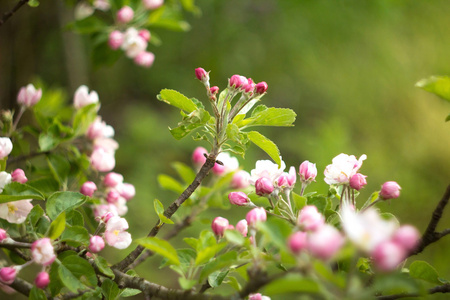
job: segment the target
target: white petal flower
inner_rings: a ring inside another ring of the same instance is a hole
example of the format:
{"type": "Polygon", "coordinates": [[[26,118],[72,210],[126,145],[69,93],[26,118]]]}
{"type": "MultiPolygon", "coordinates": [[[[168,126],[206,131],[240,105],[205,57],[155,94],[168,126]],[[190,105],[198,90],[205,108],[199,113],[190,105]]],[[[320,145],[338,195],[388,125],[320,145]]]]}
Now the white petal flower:
{"type": "Polygon", "coordinates": [[[30,200],[21,200],[0,204],[0,218],[6,219],[8,222],[18,224],[23,223],[26,219],[26,218],[33,207],[30,200]]]}
{"type": "Polygon", "coordinates": [[[251,174],[249,181],[253,186],[257,180],[262,177],[266,177],[270,179],[273,183],[283,172],[286,167],[286,165],[282,159],[281,162],[281,166],[282,167],[278,168],[278,165],[269,160],[258,160],[256,163],[256,167],[252,170],[250,174],[251,174]]]}
{"type": "Polygon", "coordinates": [[[361,166],[363,162],[367,157],[364,153],[358,160],[354,155],[350,156],[346,154],[341,153],[332,160],[332,164],[328,165],[324,171],[325,179],[324,179],[327,184],[348,184],[351,177],[357,173],[361,166]]]}

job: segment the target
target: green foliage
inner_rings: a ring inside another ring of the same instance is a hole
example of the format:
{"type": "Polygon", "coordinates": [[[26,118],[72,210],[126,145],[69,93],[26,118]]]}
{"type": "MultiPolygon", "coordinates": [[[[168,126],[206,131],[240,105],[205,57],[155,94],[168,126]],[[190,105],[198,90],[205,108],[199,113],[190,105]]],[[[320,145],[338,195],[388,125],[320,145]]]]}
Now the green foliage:
{"type": "Polygon", "coordinates": [[[58,273],[61,281],[71,292],[75,292],[86,289],[88,287],[94,287],[97,283],[97,278],[94,270],[90,264],[84,259],[78,256],[74,255],[70,255],[61,261],[61,263],[58,267],[58,273]]]}
{"type": "Polygon", "coordinates": [[[409,267],[409,273],[412,278],[420,279],[431,283],[440,285],[448,283],[448,282],[440,278],[435,268],[433,267],[428,263],[424,261],[414,261],[409,267]]]}
{"type": "Polygon", "coordinates": [[[182,94],[174,90],[165,89],[160,92],[160,93],[157,98],[158,100],[163,101],[170,105],[174,106],[188,113],[192,113],[194,111],[198,109],[198,108],[194,103],[194,102],[182,94]]]}
{"type": "Polygon", "coordinates": [[[45,200],[44,195],[38,190],[29,185],[16,182],[11,182],[13,183],[7,184],[0,195],[0,203],[4,203],[21,200],[28,199],[45,200]]]}
{"type": "Polygon", "coordinates": [[[429,78],[420,80],[420,81],[416,83],[416,86],[434,94],[435,94],[445,100],[450,101],[450,77],[446,76],[432,76],[429,78]]]}
{"type": "Polygon", "coordinates": [[[137,243],[154,252],[168,259],[172,264],[179,265],[180,263],[177,253],[174,247],[168,242],[164,240],[160,239],[156,237],[148,237],[146,238],[140,239],[136,241],[137,243]]]}
{"type": "Polygon", "coordinates": [[[154,208],[161,222],[162,223],[173,224],[175,223],[164,215],[164,207],[162,203],[159,200],[155,199],[154,202],[154,208]]]}
{"type": "Polygon", "coordinates": [[[279,166],[281,166],[281,160],[279,150],[277,146],[270,140],[258,132],[256,131],[252,131],[247,133],[247,135],[250,141],[252,142],[268,154],[278,165],[279,166]]]}
{"type": "Polygon", "coordinates": [[[46,203],[46,211],[48,215],[51,219],[55,219],[59,214],[65,211],[69,211],[78,207],[82,205],[86,201],[86,197],[80,193],[75,192],[71,192],[56,192],[49,197],[46,203]]]}
{"type": "Polygon", "coordinates": [[[65,215],[66,217],[65,211],[62,211],[50,225],[47,236],[51,239],[53,240],[58,238],[64,231],[65,230],[66,220],[65,215]]]}

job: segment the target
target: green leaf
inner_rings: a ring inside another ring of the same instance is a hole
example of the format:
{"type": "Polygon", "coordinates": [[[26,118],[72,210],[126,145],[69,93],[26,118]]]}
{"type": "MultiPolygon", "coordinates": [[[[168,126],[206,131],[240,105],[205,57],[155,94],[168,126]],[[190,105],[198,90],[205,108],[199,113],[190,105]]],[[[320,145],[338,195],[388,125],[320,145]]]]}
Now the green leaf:
{"type": "Polygon", "coordinates": [[[73,23],[68,25],[69,28],[81,34],[89,34],[93,33],[98,32],[104,29],[105,25],[101,20],[101,19],[93,15],[86,18],[79,20],[78,20],[73,23]]]}
{"type": "Polygon", "coordinates": [[[271,295],[287,293],[319,293],[320,289],[319,285],[313,280],[308,278],[304,278],[297,274],[289,274],[282,278],[278,279],[271,282],[263,288],[263,294],[271,295]]]}
{"type": "Polygon", "coordinates": [[[28,199],[45,200],[44,195],[34,188],[26,184],[22,184],[17,182],[12,182],[5,186],[0,196],[0,203],[4,203],[14,201],[28,199]]]}
{"type": "Polygon", "coordinates": [[[31,7],[38,7],[40,4],[39,0],[30,0],[29,2],[28,0],[28,5],[31,7]]]}
{"type": "Polygon", "coordinates": [[[168,242],[164,240],[154,237],[148,237],[141,239],[137,240],[137,243],[154,252],[168,259],[172,264],[179,265],[180,263],[177,253],[174,247],[168,242]]]}
{"type": "Polygon", "coordinates": [[[256,131],[252,131],[247,133],[249,140],[252,142],[264,151],[273,159],[275,163],[277,163],[280,168],[281,166],[281,160],[278,148],[273,142],[258,132],[256,131]]]}
{"type": "Polygon", "coordinates": [[[241,246],[245,243],[245,239],[242,235],[241,233],[236,230],[225,230],[224,235],[225,238],[230,242],[236,245],[241,246]]]}
{"type": "Polygon", "coordinates": [[[71,210],[73,211],[69,211],[66,215],[66,222],[71,226],[75,226],[84,227],[84,219],[81,213],[75,210],[71,210]]]}
{"type": "Polygon", "coordinates": [[[207,247],[206,247],[200,250],[197,250],[197,256],[195,261],[195,265],[199,265],[203,264],[207,262],[212,258],[226,246],[226,243],[219,243],[221,244],[217,244],[207,247]]]}
{"type": "Polygon", "coordinates": [[[235,251],[229,251],[224,254],[217,257],[206,264],[205,265],[201,270],[199,281],[200,283],[204,281],[209,275],[224,268],[228,268],[234,265],[238,264],[237,256],[237,252],[235,251]]]}
{"type": "Polygon", "coordinates": [[[47,158],[47,163],[55,180],[61,185],[65,185],[66,182],[69,175],[70,169],[70,164],[66,156],[60,155],[48,155],[47,158]]]}
{"type": "Polygon", "coordinates": [[[162,203],[157,199],[155,199],[154,202],[154,208],[161,222],[169,224],[173,224],[175,223],[164,215],[164,207],[162,203]]]}
{"type": "Polygon", "coordinates": [[[81,108],[76,111],[73,122],[73,127],[75,135],[77,136],[85,134],[91,124],[93,123],[97,116],[97,112],[99,108],[99,104],[95,103],[88,105],[81,108]]]}
{"type": "Polygon", "coordinates": [[[164,174],[160,174],[157,178],[157,180],[160,186],[165,189],[173,191],[178,194],[181,194],[184,190],[185,189],[184,186],[175,179],[172,177],[164,174]]]}
{"type": "Polygon", "coordinates": [[[118,298],[120,293],[120,289],[118,287],[116,283],[111,280],[107,278],[102,283],[102,287],[101,285],[102,290],[102,294],[104,295],[107,300],[114,300],[118,298]]]}
{"type": "Polygon", "coordinates": [[[324,214],[325,211],[327,206],[327,198],[323,196],[313,196],[307,198],[307,204],[310,205],[316,206],[319,212],[323,214],[324,214]]]}
{"type": "Polygon", "coordinates": [[[179,140],[186,136],[196,129],[204,126],[210,121],[211,117],[207,111],[201,108],[200,108],[183,117],[182,121],[178,123],[178,127],[169,130],[175,139],[179,140]]]}
{"type": "Polygon", "coordinates": [[[264,237],[264,243],[274,243],[278,248],[282,249],[287,250],[287,246],[286,242],[288,237],[291,233],[291,228],[288,223],[282,220],[274,218],[270,218],[265,222],[259,222],[256,227],[263,233],[264,237]]]}
{"type": "Polygon", "coordinates": [[[120,297],[129,297],[134,296],[138,294],[142,293],[142,291],[135,289],[129,288],[125,288],[120,295],[120,297]]]}
{"type": "Polygon", "coordinates": [[[61,212],[65,211],[69,211],[78,207],[82,205],[86,200],[86,196],[80,193],[67,191],[65,192],[56,192],[49,197],[46,204],[46,210],[48,215],[51,219],[55,219],[61,212]]]}
{"type": "Polygon", "coordinates": [[[45,197],[43,198],[47,198],[53,193],[57,190],[59,190],[59,184],[54,178],[50,177],[46,177],[35,180],[30,180],[25,184],[35,189],[39,190],[39,192],[45,197]]]}
{"type": "Polygon", "coordinates": [[[178,280],[180,285],[182,289],[187,290],[191,289],[197,282],[197,280],[191,280],[183,277],[179,277],[178,280]]]}
{"type": "Polygon", "coordinates": [[[62,282],[71,292],[75,292],[86,289],[86,286],[90,286],[94,287],[97,283],[97,277],[94,270],[88,261],[76,255],[72,255],[63,259],[58,269],[58,273],[62,282]]]}
{"type": "Polygon", "coordinates": [[[67,226],[67,227],[61,236],[60,242],[61,241],[69,241],[81,243],[86,245],[90,244],[89,243],[90,236],[88,231],[84,227],[80,226],[67,226]]]}
{"type": "Polygon", "coordinates": [[[192,183],[195,178],[196,174],[190,167],[183,163],[179,162],[174,162],[173,164],[172,162],[172,167],[176,170],[179,175],[183,180],[186,184],[188,184],[192,183]]]}
{"type": "Polygon", "coordinates": [[[33,286],[31,290],[30,291],[29,298],[27,299],[32,300],[46,300],[47,298],[43,290],[38,288],[34,286],[33,286]]]}
{"type": "Polygon", "coordinates": [[[420,81],[416,83],[416,86],[425,90],[426,91],[433,93],[442,98],[448,101],[450,101],[450,77],[444,76],[432,76],[429,78],[420,80],[420,81]]]}
{"type": "Polygon", "coordinates": [[[54,240],[58,238],[64,231],[66,222],[65,215],[66,217],[64,210],[51,224],[47,235],[50,239],[54,240]]]}
{"type": "Polygon", "coordinates": [[[27,217],[27,221],[31,224],[30,225],[34,227],[42,216],[44,215],[44,211],[40,205],[35,205],[30,212],[27,217]]]}
{"type": "Polygon", "coordinates": [[[190,113],[196,110],[197,110],[197,106],[195,105],[193,101],[177,91],[168,89],[163,89],[157,97],[158,100],[163,101],[169,104],[187,112],[188,113],[190,113]]]}
{"type": "Polygon", "coordinates": [[[252,114],[252,116],[237,123],[237,126],[240,128],[244,127],[259,126],[280,126],[284,127],[288,126],[292,126],[296,118],[296,114],[293,110],[289,109],[281,108],[269,108],[261,109],[259,105],[252,114]]]}
{"type": "Polygon", "coordinates": [[[435,268],[433,267],[428,263],[424,261],[414,261],[409,267],[409,273],[412,278],[420,279],[434,284],[441,284],[446,283],[439,279],[439,276],[435,268]]]}
{"type": "Polygon", "coordinates": [[[446,118],[445,120],[446,122],[450,121],[450,113],[446,118]]]}
{"type": "Polygon", "coordinates": [[[305,206],[307,202],[307,198],[298,194],[293,192],[292,195],[293,196],[292,198],[294,206],[296,212],[300,210],[305,206]]]}
{"type": "Polygon", "coordinates": [[[94,260],[95,263],[99,269],[103,274],[108,276],[113,279],[114,279],[115,276],[113,272],[108,265],[106,259],[101,256],[97,255],[94,260]]]}
{"type": "Polygon", "coordinates": [[[209,276],[208,277],[208,282],[212,288],[213,288],[217,287],[221,285],[224,279],[225,279],[229,272],[229,270],[228,270],[220,272],[221,271],[218,271],[213,273],[209,276]]]}

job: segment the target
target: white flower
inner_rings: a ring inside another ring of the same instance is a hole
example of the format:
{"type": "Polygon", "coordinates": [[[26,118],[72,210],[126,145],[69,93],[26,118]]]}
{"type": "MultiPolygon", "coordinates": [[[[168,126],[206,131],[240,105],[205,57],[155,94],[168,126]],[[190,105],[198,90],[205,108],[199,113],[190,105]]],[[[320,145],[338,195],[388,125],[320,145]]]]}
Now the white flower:
{"type": "Polygon", "coordinates": [[[93,7],[89,4],[85,2],[79,2],[75,7],[74,16],[76,21],[77,20],[81,20],[86,18],[90,16],[94,13],[94,7],[93,7]]]}
{"type": "Polygon", "coordinates": [[[0,160],[4,158],[10,154],[13,148],[12,142],[11,142],[10,138],[6,137],[0,137],[0,160]]]}
{"type": "Polygon", "coordinates": [[[130,27],[132,28],[128,28],[124,35],[124,40],[121,46],[121,49],[125,51],[128,58],[135,58],[137,55],[146,50],[147,46],[147,41],[140,36],[137,30],[137,29],[130,27]]]}
{"type": "Polygon", "coordinates": [[[74,95],[74,105],[76,109],[79,109],[83,107],[94,103],[98,103],[99,102],[99,98],[97,92],[93,91],[89,92],[88,87],[84,85],[81,85],[76,91],[74,95]]]}
{"type": "Polygon", "coordinates": [[[106,228],[104,235],[106,241],[109,245],[118,249],[124,249],[128,247],[131,243],[132,239],[130,234],[125,231],[129,228],[126,219],[117,216],[113,216],[107,221],[106,228]]]}
{"type": "Polygon", "coordinates": [[[357,247],[366,252],[370,253],[381,243],[390,239],[399,225],[394,220],[384,220],[375,209],[370,208],[361,213],[356,212],[350,205],[343,205],[341,212],[341,220],[343,229],[348,237],[357,247]]]}
{"type": "Polygon", "coordinates": [[[222,162],[225,169],[224,173],[228,173],[237,170],[239,167],[239,162],[237,158],[232,156],[227,152],[220,152],[216,159],[222,162]]]}
{"type": "Polygon", "coordinates": [[[255,169],[251,170],[251,175],[249,180],[250,184],[254,185],[256,181],[260,178],[264,177],[269,178],[273,182],[283,173],[285,168],[286,168],[286,165],[282,159],[281,162],[281,166],[282,167],[278,168],[278,165],[269,160],[258,160],[256,163],[255,169]]]}
{"type": "Polygon", "coordinates": [[[33,207],[30,200],[21,200],[5,203],[0,204],[0,218],[5,219],[11,223],[19,224],[24,222],[29,213],[33,207]]]}
{"type": "Polygon", "coordinates": [[[108,0],[95,0],[93,4],[94,7],[99,10],[106,11],[110,9],[110,2],[109,4],[108,0]]]}
{"type": "Polygon", "coordinates": [[[93,140],[97,138],[111,138],[114,136],[115,132],[113,127],[105,123],[99,115],[91,124],[88,129],[86,134],[89,139],[93,140]]]}
{"type": "Polygon", "coordinates": [[[41,264],[45,266],[51,265],[56,258],[56,256],[50,238],[44,238],[37,240],[32,244],[31,251],[33,259],[36,263],[41,264]]]}
{"type": "Polygon", "coordinates": [[[327,184],[348,184],[351,177],[357,173],[361,166],[363,161],[368,157],[364,154],[358,159],[353,155],[350,156],[346,154],[341,153],[332,160],[332,164],[328,165],[324,171],[325,179],[324,179],[327,184]]]}
{"type": "Polygon", "coordinates": [[[2,192],[4,187],[12,181],[12,175],[4,171],[3,171],[1,172],[0,173],[0,193],[2,192]]]}

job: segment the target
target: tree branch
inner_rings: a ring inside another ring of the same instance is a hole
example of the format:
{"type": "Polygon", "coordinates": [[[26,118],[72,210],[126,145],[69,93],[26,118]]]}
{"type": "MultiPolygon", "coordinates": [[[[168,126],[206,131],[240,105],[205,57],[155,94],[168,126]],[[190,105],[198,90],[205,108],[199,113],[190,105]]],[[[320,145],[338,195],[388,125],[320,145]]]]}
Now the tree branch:
{"type": "MultiPolygon", "coordinates": [[[[178,209],[190,196],[198,187],[211,169],[214,167],[216,160],[217,155],[217,151],[213,151],[208,157],[206,161],[197,174],[194,180],[172,204],[164,211],[164,215],[169,219],[178,209]]],[[[140,245],[120,262],[112,267],[116,269],[121,271],[127,269],[139,256],[143,252],[145,248],[140,245]]],[[[153,237],[157,235],[160,229],[164,224],[158,220],[155,226],[151,230],[148,235],[148,237],[153,237]]]]}
{"type": "Polygon", "coordinates": [[[29,2],[29,0],[20,0],[13,8],[11,11],[4,13],[1,19],[0,20],[0,26],[2,25],[16,12],[25,4],[29,2]]]}
{"type": "MultiPolygon", "coordinates": [[[[418,297],[425,296],[415,293],[401,293],[403,294],[398,294],[382,296],[378,296],[377,299],[380,300],[392,300],[409,297],[418,297]]],[[[450,284],[444,284],[446,285],[442,285],[431,288],[428,290],[428,294],[443,293],[449,293],[450,291],[450,284]]]]}
{"type": "Polygon", "coordinates": [[[422,236],[421,240],[418,247],[409,255],[415,255],[420,253],[429,245],[437,241],[446,235],[450,233],[450,229],[446,229],[441,232],[436,232],[436,228],[442,216],[444,210],[450,199],[450,185],[448,185],[446,190],[442,198],[438,204],[433,212],[431,219],[426,230],[422,236]]]}
{"type": "Polygon", "coordinates": [[[20,278],[16,277],[16,278],[12,284],[10,286],[17,291],[24,295],[29,296],[31,290],[33,286],[33,285],[26,281],[20,278]]]}

